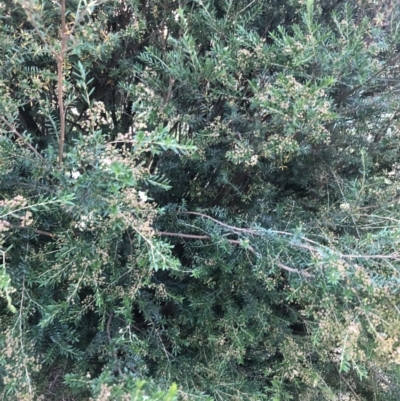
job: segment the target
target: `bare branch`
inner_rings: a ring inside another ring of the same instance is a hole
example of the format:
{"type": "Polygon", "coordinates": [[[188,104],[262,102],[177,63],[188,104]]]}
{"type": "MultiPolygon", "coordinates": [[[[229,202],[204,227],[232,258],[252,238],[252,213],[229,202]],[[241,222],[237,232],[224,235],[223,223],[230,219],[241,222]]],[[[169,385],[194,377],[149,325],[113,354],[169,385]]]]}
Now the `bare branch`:
{"type": "Polygon", "coordinates": [[[184,238],[193,239],[211,239],[211,236],[205,235],[197,235],[178,233],[166,232],[162,232],[156,231],[157,236],[158,235],[165,236],[171,236],[184,238]]]}
{"type": "MultiPolygon", "coordinates": [[[[178,233],[156,231],[156,234],[162,236],[171,236],[190,239],[199,239],[197,240],[205,239],[209,240],[213,237],[206,235],[198,235],[178,233]]],[[[289,272],[298,274],[308,278],[314,277],[312,274],[296,269],[290,267],[278,262],[277,265],[280,268],[289,272]]],[[[238,240],[231,240],[227,239],[226,241],[233,244],[241,246],[242,242],[238,240]]],[[[254,248],[250,246],[246,246],[245,248],[257,256],[257,254],[254,248]]]]}
{"type": "MultiPolygon", "coordinates": [[[[113,347],[112,344],[110,329],[111,324],[113,316],[113,312],[111,312],[108,319],[106,326],[106,330],[108,341],[110,346],[113,347]]],[[[120,367],[119,364],[116,352],[113,349],[112,354],[114,359],[117,367],[118,372],[122,377],[122,372],[120,367]]]]}
{"type": "Polygon", "coordinates": [[[393,254],[385,255],[380,254],[376,255],[367,255],[347,254],[341,254],[340,257],[344,259],[358,259],[356,258],[363,259],[383,259],[400,260],[400,255],[396,253],[391,253],[393,254]]]}
{"type": "Polygon", "coordinates": [[[63,156],[63,151],[65,139],[65,112],[63,96],[63,68],[66,49],[68,37],[66,26],[66,17],[65,19],[66,9],[65,0],[60,0],[61,6],[61,49],[57,59],[58,83],[58,101],[60,120],[60,132],[59,151],[58,158],[59,164],[62,164],[63,156]]]}
{"type": "Polygon", "coordinates": [[[53,238],[57,237],[57,234],[52,233],[45,231],[33,228],[29,226],[12,226],[10,227],[15,228],[30,229],[35,233],[41,235],[48,236],[53,238]]]}
{"type": "Polygon", "coordinates": [[[246,229],[233,226],[224,223],[207,215],[202,213],[196,212],[179,211],[176,213],[181,214],[195,215],[209,219],[222,226],[230,229],[234,231],[242,232],[254,235],[261,235],[264,233],[263,232],[250,229],[246,229]]]}
{"type": "Polygon", "coordinates": [[[36,155],[43,159],[44,159],[42,155],[23,137],[12,124],[7,121],[3,116],[0,116],[0,118],[8,127],[11,131],[27,145],[36,155]]]}
{"type": "Polygon", "coordinates": [[[360,396],[356,393],[352,387],[348,382],[343,376],[340,372],[339,373],[341,380],[343,380],[347,386],[353,394],[357,400],[361,400],[360,396]]]}
{"type": "Polygon", "coordinates": [[[305,271],[300,270],[289,267],[279,262],[278,261],[277,266],[280,267],[280,268],[290,272],[302,275],[305,277],[308,277],[311,278],[315,276],[305,271]]]}

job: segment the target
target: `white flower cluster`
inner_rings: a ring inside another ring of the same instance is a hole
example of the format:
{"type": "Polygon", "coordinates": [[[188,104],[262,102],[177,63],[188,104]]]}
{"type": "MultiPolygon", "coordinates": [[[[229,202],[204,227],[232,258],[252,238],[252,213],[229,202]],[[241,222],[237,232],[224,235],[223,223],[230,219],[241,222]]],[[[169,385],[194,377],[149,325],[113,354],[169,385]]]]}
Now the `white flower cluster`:
{"type": "Polygon", "coordinates": [[[91,212],[86,215],[82,215],[80,218],[80,221],[75,223],[74,227],[79,229],[81,231],[85,230],[88,226],[94,220],[93,217],[93,212],[91,212]]]}
{"type": "Polygon", "coordinates": [[[229,160],[236,164],[241,164],[243,163],[246,167],[250,167],[256,165],[258,161],[258,155],[254,153],[254,152],[251,148],[240,145],[235,144],[235,145],[234,149],[226,153],[229,160]]]}
{"type": "Polygon", "coordinates": [[[100,101],[96,101],[98,102],[94,102],[91,108],[87,110],[85,114],[86,118],[81,124],[82,128],[92,130],[96,129],[100,125],[112,125],[112,120],[110,116],[106,110],[104,103],[100,101]]]}
{"type": "Polygon", "coordinates": [[[386,176],[393,178],[400,178],[400,164],[398,163],[397,163],[392,166],[392,170],[386,174],[388,175],[386,176]]]}

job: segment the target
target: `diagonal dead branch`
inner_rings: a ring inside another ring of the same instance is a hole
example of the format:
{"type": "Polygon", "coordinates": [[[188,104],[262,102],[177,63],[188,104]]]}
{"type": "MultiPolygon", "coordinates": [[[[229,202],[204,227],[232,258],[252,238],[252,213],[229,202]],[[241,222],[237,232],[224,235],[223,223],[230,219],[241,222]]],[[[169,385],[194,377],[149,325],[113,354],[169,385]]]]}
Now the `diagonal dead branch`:
{"type": "Polygon", "coordinates": [[[8,122],[7,119],[2,116],[0,116],[0,118],[15,135],[24,142],[24,144],[28,146],[36,155],[42,159],[44,159],[42,155],[21,135],[17,130],[15,126],[8,122]]]}
{"type": "MultiPolygon", "coordinates": [[[[180,233],[164,232],[156,231],[156,234],[162,236],[171,236],[190,239],[195,239],[199,240],[204,239],[210,240],[213,237],[206,235],[202,235],[186,234],[180,233]]],[[[279,262],[276,265],[280,268],[289,272],[301,275],[310,278],[315,276],[307,272],[292,268],[279,262]]],[[[226,241],[233,244],[237,245],[241,245],[241,241],[237,240],[233,240],[227,239],[226,241]]],[[[246,246],[245,250],[246,249],[253,253],[254,255],[258,255],[254,248],[250,246],[246,246]]]]}
{"type": "Polygon", "coordinates": [[[195,215],[209,219],[222,226],[238,232],[242,232],[254,235],[261,235],[264,234],[260,231],[250,229],[246,229],[233,226],[224,223],[212,217],[202,213],[196,212],[179,211],[176,213],[181,214],[195,215]]]}

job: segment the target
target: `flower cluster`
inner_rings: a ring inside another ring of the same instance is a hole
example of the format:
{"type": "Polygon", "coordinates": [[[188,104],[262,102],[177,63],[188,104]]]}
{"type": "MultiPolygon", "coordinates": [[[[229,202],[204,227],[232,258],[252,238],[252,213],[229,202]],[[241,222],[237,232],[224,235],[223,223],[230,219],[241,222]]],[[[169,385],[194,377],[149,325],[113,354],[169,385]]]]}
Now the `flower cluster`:
{"type": "Polygon", "coordinates": [[[258,163],[258,155],[254,153],[254,150],[250,147],[244,144],[236,143],[235,142],[234,149],[226,153],[227,159],[238,165],[243,163],[246,168],[254,166],[258,163]]]}
{"type": "Polygon", "coordinates": [[[85,113],[85,118],[81,121],[81,125],[83,129],[87,129],[89,131],[94,131],[98,129],[104,125],[111,125],[112,121],[110,116],[105,107],[104,103],[100,101],[96,101],[85,113]]]}

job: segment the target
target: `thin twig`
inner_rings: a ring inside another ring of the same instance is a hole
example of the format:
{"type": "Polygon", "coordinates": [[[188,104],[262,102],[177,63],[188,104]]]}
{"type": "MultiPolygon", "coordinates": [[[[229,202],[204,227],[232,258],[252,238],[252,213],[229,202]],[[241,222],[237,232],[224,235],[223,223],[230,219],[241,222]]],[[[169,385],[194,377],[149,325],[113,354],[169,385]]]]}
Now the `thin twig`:
{"type": "Polygon", "coordinates": [[[308,277],[311,278],[315,276],[311,274],[304,271],[292,268],[279,262],[278,261],[277,266],[284,270],[288,270],[287,271],[302,275],[305,277],[308,277]]]}
{"type": "MultiPolygon", "coordinates": [[[[158,235],[163,236],[169,236],[185,238],[190,239],[196,239],[198,240],[205,239],[209,240],[213,238],[212,237],[208,235],[203,235],[185,234],[181,233],[163,232],[158,231],[154,232],[158,235]]],[[[241,241],[237,240],[226,239],[227,242],[237,245],[241,245],[242,243],[241,241]]],[[[257,254],[253,247],[249,246],[246,246],[246,248],[256,255],[258,255],[257,254]]]]}
{"type": "Polygon", "coordinates": [[[31,378],[30,377],[28,368],[26,362],[24,347],[23,338],[23,333],[24,333],[22,325],[22,316],[24,300],[25,284],[25,274],[23,277],[22,288],[20,305],[19,316],[19,324],[20,336],[19,334],[20,342],[20,348],[22,352],[24,358],[23,358],[26,377],[28,383],[29,393],[32,394],[31,378]]]}
{"type": "Polygon", "coordinates": [[[378,218],[384,220],[388,220],[393,222],[400,223],[400,220],[396,219],[395,219],[391,217],[382,216],[373,214],[358,214],[358,216],[370,218],[373,217],[378,218]]]}
{"type": "MultiPolygon", "coordinates": [[[[178,211],[177,213],[181,214],[185,214],[196,215],[207,218],[224,227],[228,228],[236,233],[241,232],[247,233],[253,235],[262,236],[267,233],[263,229],[257,230],[242,228],[234,226],[229,225],[207,215],[198,212],[194,212],[178,211]]],[[[272,230],[268,230],[268,232],[274,234],[278,234],[290,236],[294,236],[294,234],[289,232],[283,231],[272,230]]],[[[307,242],[312,243],[316,245],[320,245],[320,244],[312,240],[305,237],[301,237],[301,239],[307,242]]],[[[311,246],[312,250],[316,250],[317,249],[311,246]]],[[[297,246],[295,243],[293,246],[297,246]]],[[[305,244],[303,247],[307,247],[305,244]]],[[[305,249],[311,249],[309,247],[305,249]]],[[[301,245],[297,247],[302,247],[301,245]]]]}
{"type": "Polygon", "coordinates": [[[400,198],[396,198],[393,200],[385,203],[372,205],[366,206],[358,207],[358,209],[363,210],[377,208],[381,208],[388,205],[392,205],[398,203],[400,203],[400,198]]]}
{"type": "Polygon", "coordinates": [[[175,81],[175,79],[171,78],[170,77],[168,91],[164,100],[164,104],[162,108],[162,112],[165,109],[171,97],[173,88],[175,81]]]}
{"type": "Polygon", "coordinates": [[[60,132],[59,153],[58,158],[59,164],[62,164],[64,143],[65,141],[65,111],[63,97],[63,68],[65,55],[66,51],[67,41],[69,36],[66,30],[66,17],[65,19],[66,9],[65,0],[60,0],[61,6],[61,49],[57,59],[58,85],[58,101],[60,120],[60,132]]]}
{"type": "Polygon", "coordinates": [[[356,398],[357,400],[361,400],[360,396],[356,393],[355,392],[351,385],[348,382],[343,376],[339,373],[341,380],[343,380],[353,394],[356,398]]]}
{"type": "Polygon", "coordinates": [[[207,215],[202,213],[196,212],[179,211],[176,213],[181,214],[195,215],[209,219],[222,226],[230,229],[234,231],[242,232],[254,235],[261,235],[264,234],[260,231],[258,231],[250,229],[246,229],[233,226],[224,223],[207,215]]]}
{"type": "Polygon", "coordinates": [[[29,226],[22,226],[18,225],[20,226],[10,226],[11,228],[15,228],[30,229],[37,234],[42,235],[48,236],[53,238],[58,236],[57,235],[57,234],[52,233],[45,231],[36,229],[29,226]]]}
{"type": "Polygon", "coordinates": [[[254,3],[257,1],[255,0],[252,1],[248,4],[242,9],[238,12],[238,15],[240,15],[248,8],[254,3]]]}
{"type": "Polygon", "coordinates": [[[197,235],[178,233],[168,232],[164,232],[156,231],[157,236],[158,235],[165,236],[169,236],[185,238],[192,239],[211,239],[211,236],[207,235],[197,235]]]}
{"type": "MultiPolygon", "coordinates": [[[[342,254],[338,252],[337,254],[340,259],[358,259],[356,258],[363,259],[385,259],[400,260],[400,255],[396,253],[393,253],[388,255],[376,254],[378,255],[373,255],[351,254],[342,254]]],[[[302,249],[307,250],[310,252],[317,252],[318,248],[308,245],[291,243],[290,246],[302,249]]]]}
{"type": "Polygon", "coordinates": [[[340,257],[344,259],[355,259],[359,258],[364,259],[385,259],[400,260],[400,255],[396,253],[392,253],[394,254],[386,255],[380,255],[382,254],[376,255],[367,255],[347,254],[341,254],[340,257]]]}
{"type": "Polygon", "coordinates": [[[113,348],[112,354],[115,361],[118,372],[120,375],[121,376],[122,376],[122,372],[119,365],[118,359],[113,346],[111,337],[110,328],[113,316],[113,312],[111,312],[108,319],[106,326],[106,330],[107,336],[110,346],[111,347],[113,348]]]}

